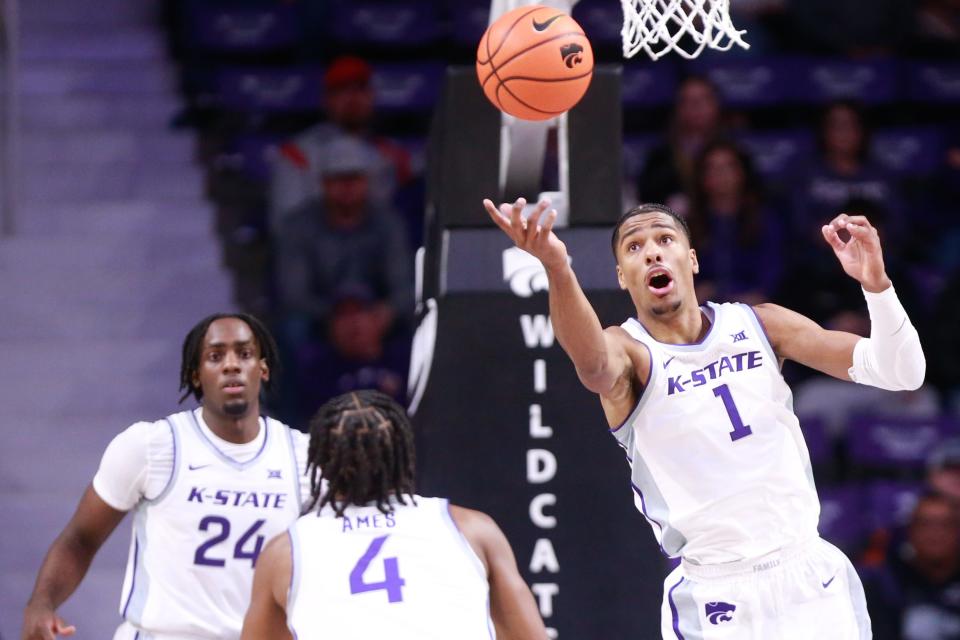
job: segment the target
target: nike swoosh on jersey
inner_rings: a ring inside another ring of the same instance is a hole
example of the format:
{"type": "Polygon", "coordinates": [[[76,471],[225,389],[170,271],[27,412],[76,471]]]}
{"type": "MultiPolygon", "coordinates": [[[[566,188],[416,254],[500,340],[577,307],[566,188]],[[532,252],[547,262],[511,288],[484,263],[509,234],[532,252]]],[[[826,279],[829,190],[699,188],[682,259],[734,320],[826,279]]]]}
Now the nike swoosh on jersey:
{"type": "Polygon", "coordinates": [[[540,32],[544,31],[556,20],[565,14],[559,14],[552,17],[541,23],[537,22],[536,19],[533,19],[532,23],[535,30],[540,32]]]}
{"type": "Polygon", "coordinates": [[[670,358],[663,362],[663,367],[665,370],[670,363],[676,356],[671,356],[670,358]]]}
{"type": "Polygon", "coordinates": [[[188,464],[188,469],[192,471],[193,470],[198,470],[207,467],[211,466],[211,464],[207,463],[209,464],[196,465],[188,464]]]}
{"type": "Polygon", "coordinates": [[[828,581],[822,583],[823,588],[826,589],[834,580],[836,576],[837,575],[833,575],[828,581]]]}

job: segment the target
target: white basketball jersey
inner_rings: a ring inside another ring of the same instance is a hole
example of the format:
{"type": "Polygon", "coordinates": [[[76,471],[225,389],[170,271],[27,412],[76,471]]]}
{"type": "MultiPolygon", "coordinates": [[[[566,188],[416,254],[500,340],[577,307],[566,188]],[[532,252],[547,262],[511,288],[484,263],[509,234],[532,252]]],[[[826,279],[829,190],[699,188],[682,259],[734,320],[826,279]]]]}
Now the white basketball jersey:
{"type": "Polygon", "coordinates": [[[328,506],[318,516],[315,512],[302,516],[290,530],[293,553],[293,572],[287,608],[288,625],[298,640],[349,638],[355,640],[390,638],[401,640],[469,640],[495,637],[488,606],[488,583],[484,567],[451,518],[446,499],[416,497],[416,506],[393,503],[395,511],[385,515],[376,506],[347,508],[342,518],[337,518],[328,506]]]}
{"type": "Polygon", "coordinates": [[[612,432],[626,452],[631,466],[635,503],[648,520],[664,552],[672,557],[680,556],[699,564],[720,563],[758,557],[784,546],[816,536],[819,506],[807,449],[792,407],[792,395],[780,372],[779,362],[754,311],[744,304],[709,304],[702,309],[713,321],[702,343],[687,345],[662,344],[653,339],[635,318],[621,326],[651,351],[650,378],[629,418],[612,432]]]}
{"type": "Polygon", "coordinates": [[[134,509],[133,534],[121,604],[121,615],[139,630],[139,639],[239,639],[242,623],[250,598],[254,563],[266,541],[285,530],[298,517],[301,503],[297,461],[289,427],[266,417],[260,420],[265,433],[262,449],[254,458],[240,464],[220,451],[202,431],[192,410],[167,417],[174,435],[175,460],[171,480],[165,491],[154,500],[144,500],[134,509]]]}

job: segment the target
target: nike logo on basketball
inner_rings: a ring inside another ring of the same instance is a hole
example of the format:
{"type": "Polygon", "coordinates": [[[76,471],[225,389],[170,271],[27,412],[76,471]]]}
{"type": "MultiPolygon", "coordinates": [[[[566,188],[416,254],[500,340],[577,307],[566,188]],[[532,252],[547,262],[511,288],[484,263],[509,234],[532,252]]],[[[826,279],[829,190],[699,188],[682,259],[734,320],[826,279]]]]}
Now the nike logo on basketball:
{"type": "Polygon", "coordinates": [[[539,22],[534,18],[532,22],[534,29],[539,32],[545,31],[553,22],[565,14],[559,14],[550,18],[543,22],[539,22]]]}
{"type": "Polygon", "coordinates": [[[208,464],[196,465],[189,464],[188,469],[192,471],[194,470],[198,470],[203,468],[211,466],[209,463],[208,464]]]}
{"type": "Polygon", "coordinates": [[[832,576],[828,581],[822,583],[823,588],[826,589],[834,580],[836,576],[837,575],[832,576]]]}

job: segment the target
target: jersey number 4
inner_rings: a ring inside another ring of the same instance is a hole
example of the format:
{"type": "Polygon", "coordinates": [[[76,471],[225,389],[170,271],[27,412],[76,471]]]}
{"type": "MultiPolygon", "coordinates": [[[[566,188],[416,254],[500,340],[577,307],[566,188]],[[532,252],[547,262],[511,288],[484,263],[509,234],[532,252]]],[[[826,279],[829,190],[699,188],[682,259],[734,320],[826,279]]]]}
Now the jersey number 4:
{"type": "MultiPolygon", "coordinates": [[[[231,528],[230,521],[220,516],[206,516],[199,522],[199,530],[206,531],[218,526],[219,532],[207,540],[196,549],[194,559],[196,565],[224,567],[227,560],[209,556],[208,552],[229,538],[231,528]]],[[[241,560],[249,560],[254,567],[264,542],[264,535],[256,535],[258,530],[265,524],[265,520],[259,519],[238,539],[234,546],[233,558],[241,560]],[[253,550],[247,550],[248,545],[253,537],[253,550]]]]}
{"type": "Polygon", "coordinates": [[[729,389],[728,385],[723,384],[713,389],[713,394],[721,399],[734,429],[729,434],[732,442],[752,434],[750,426],[744,424],[729,389]]]}
{"type": "Polygon", "coordinates": [[[386,590],[389,603],[403,602],[402,589],[406,582],[399,576],[398,561],[396,557],[383,558],[384,580],[377,582],[365,582],[364,575],[371,563],[380,552],[389,535],[385,535],[374,539],[351,571],[349,580],[351,594],[358,594],[373,591],[386,590]]]}

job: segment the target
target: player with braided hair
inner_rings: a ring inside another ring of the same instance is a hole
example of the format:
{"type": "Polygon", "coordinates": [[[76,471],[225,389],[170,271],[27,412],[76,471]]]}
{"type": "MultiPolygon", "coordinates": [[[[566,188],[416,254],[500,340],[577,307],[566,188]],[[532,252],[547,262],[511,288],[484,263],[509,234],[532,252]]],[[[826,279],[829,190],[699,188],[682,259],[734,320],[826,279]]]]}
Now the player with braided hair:
{"type": "Polygon", "coordinates": [[[244,624],[242,639],[350,637],[360,639],[386,637],[421,640],[455,638],[466,640],[496,637],[542,639],[547,636],[531,592],[519,574],[510,545],[495,522],[486,514],[449,504],[448,500],[415,495],[415,456],[412,426],[403,409],[387,396],[377,391],[360,391],[336,397],[321,408],[311,422],[308,464],[312,495],[304,515],[285,534],[274,538],[262,552],[255,573],[252,600],[244,624]]]}
{"type": "Polygon", "coordinates": [[[312,501],[308,503],[307,511],[330,504],[339,518],[348,504],[363,504],[371,499],[376,501],[376,505],[384,514],[391,510],[389,503],[392,496],[405,505],[404,493],[412,497],[414,489],[415,458],[412,430],[402,408],[384,394],[372,391],[359,391],[334,398],[320,409],[311,424],[311,439],[308,451],[308,472],[311,482],[312,501]],[[330,485],[321,497],[321,469],[325,470],[323,476],[330,485]]]}

